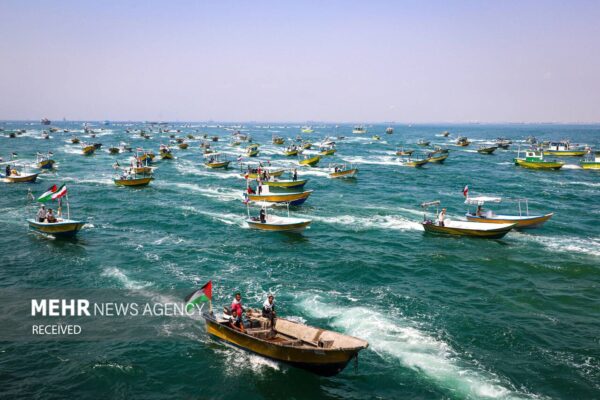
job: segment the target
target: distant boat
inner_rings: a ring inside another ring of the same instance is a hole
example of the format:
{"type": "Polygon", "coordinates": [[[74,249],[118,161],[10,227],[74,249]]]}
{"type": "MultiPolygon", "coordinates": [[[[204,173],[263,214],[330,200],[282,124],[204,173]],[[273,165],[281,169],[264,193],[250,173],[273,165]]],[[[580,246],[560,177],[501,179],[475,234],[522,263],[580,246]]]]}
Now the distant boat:
{"type": "Polygon", "coordinates": [[[588,156],[583,160],[579,163],[583,169],[600,169],[600,152],[597,151],[593,154],[590,152],[588,156]]]}
{"type": "Polygon", "coordinates": [[[49,119],[45,118],[44,118],[41,120],[41,124],[44,125],[50,125],[51,123],[51,121],[49,119]]]}
{"type": "Polygon", "coordinates": [[[313,133],[314,131],[311,126],[306,126],[301,128],[301,133],[313,133]]]}
{"type": "Polygon", "coordinates": [[[366,134],[367,132],[366,128],[364,126],[360,125],[354,127],[352,133],[355,134],[366,134]]]}
{"type": "Polygon", "coordinates": [[[563,167],[565,163],[561,161],[550,161],[545,159],[542,151],[528,150],[525,151],[525,157],[520,157],[520,149],[517,156],[514,160],[515,164],[522,167],[533,169],[548,169],[557,170],[563,167]]]}
{"type": "Polygon", "coordinates": [[[392,134],[394,133],[394,129],[392,127],[388,127],[386,130],[386,134],[392,134]]]}

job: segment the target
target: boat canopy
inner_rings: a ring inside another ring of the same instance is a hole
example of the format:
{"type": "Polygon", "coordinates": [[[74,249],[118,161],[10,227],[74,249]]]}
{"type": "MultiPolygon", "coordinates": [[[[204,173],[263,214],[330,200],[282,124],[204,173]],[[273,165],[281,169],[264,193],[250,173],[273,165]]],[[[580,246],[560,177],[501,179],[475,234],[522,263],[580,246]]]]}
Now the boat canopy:
{"type": "Polygon", "coordinates": [[[422,208],[426,208],[432,206],[438,206],[440,205],[440,201],[438,199],[437,201],[425,202],[421,204],[421,205],[422,208]]]}
{"type": "Polygon", "coordinates": [[[486,203],[486,202],[491,203],[489,202],[500,203],[503,199],[499,197],[483,196],[478,196],[476,197],[469,197],[465,200],[465,204],[474,205],[482,205],[486,203]]]}

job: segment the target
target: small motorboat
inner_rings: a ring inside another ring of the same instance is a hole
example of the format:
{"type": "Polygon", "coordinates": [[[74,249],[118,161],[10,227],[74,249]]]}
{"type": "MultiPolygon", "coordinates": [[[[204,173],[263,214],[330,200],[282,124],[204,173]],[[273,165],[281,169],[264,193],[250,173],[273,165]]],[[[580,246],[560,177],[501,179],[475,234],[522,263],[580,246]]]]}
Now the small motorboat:
{"type": "Polygon", "coordinates": [[[272,140],[273,144],[278,145],[283,145],[285,141],[284,137],[274,136],[272,140]]]}
{"type": "Polygon", "coordinates": [[[48,132],[44,131],[43,133],[42,131],[41,138],[46,140],[50,139],[50,136],[48,132]]]}
{"type": "Polygon", "coordinates": [[[37,167],[41,169],[53,169],[54,167],[55,162],[56,161],[51,158],[53,154],[50,151],[46,154],[37,153],[36,158],[37,167]]]}
{"type": "Polygon", "coordinates": [[[120,148],[116,146],[111,146],[110,148],[109,146],[109,150],[108,148],[110,154],[119,154],[120,152],[120,148]]]}
{"type": "Polygon", "coordinates": [[[14,161],[4,163],[10,166],[10,175],[1,175],[4,182],[7,183],[34,183],[39,175],[38,173],[34,173],[27,171],[27,166],[14,161]]]}
{"type": "Polygon", "coordinates": [[[507,150],[510,146],[512,143],[512,141],[508,139],[504,138],[497,138],[496,141],[496,146],[505,150],[507,150]]]}
{"type": "Polygon", "coordinates": [[[566,164],[562,161],[546,160],[542,151],[530,150],[525,150],[525,157],[520,157],[520,148],[517,157],[514,159],[515,165],[527,168],[534,169],[544,169],[557,170],[563,167],[566,164]]]}
{"type": "Polygon", "coordinates": [[[187,149],[189,146],[189,144],[185,142],[180,142],[182,143],[178,143],[178,147],[183,150],[187,149]]]}
{"type": "Polygon", "coordinates": [[[414,159],[410,157],[403,157],[399,159],[400,164],[404,166],[413,167],[417,168],[421,167],[429,162],[429,158],[415,159],[414,159]]]}
{"type": "Polygon", "coordinates": [[[414,150],[405,150],[404,148],[400,148],[400,149],[396,151],[396,155],[401,156],[410,156],[413,154],[414,150]]]}
{"type": "Polygon", "coordinates": [[[490,146],[482,145],[478,147],[477,152],[481,154],[491,154],[499,147],[497,146],[490,146]]]}
{"type": "Polygon", "coordinates": [[[342,164],[335,164],[330,166],[330,170],[329,177],[333,179],[355,179],[359,171],[360,170],[352,165],[342,164]]]}
{"type": "Polygon", "coordinates": [[[184,139],[180,137],[179,137],[175,139],[175,142],[178,144],[184,143],[184,139]]]}
{"type": "Polygon", "coordinates": [[[309,126],[305,126],[301,128],[301,133],[305,133],[309,134],[314,132],[313,128],[309,126]]]}
{"type": "Polygon", "coordinates": [[[500,203],[503,199],[499,197],[483,196],[467,197],[464,204],[476,206],[476,210],[473,212],[469,211],[465,214],[468,221],[472,222],[494,224],[515,224],[514,229],[528,229],[541,227],[547,221],[552,217],[554,213],[535,215],[530,215],[529,208],[528,199],[517,199],[519,215],[503,215],[497,214],[491,210],[483,210],[484,203],[500,203]]]}
{"type": "Polygon", "coordinates": [[[220,168],[227,169],[231,161],[222,159],[220,153],[210,153],[212,154],[206,156],[206,160],[204,163],[205,166],[209,168],[216,169],[220,168]]]}
{"type": "Polygon", "coordinates": [[[590,150],[585,158],[580,162],[580,166],[584,169],[600,169],[600,151],[595,151],[597,152],[593,153],[590,150]]]}
{"type": "Polygon", "coordinates": [[[321,159],[321,155],[317,155],[313,156],[305,156],[303,159],[299,160],[299,164],[302,165],[306,165],[312,167],[316,166],[319,162],[321,159]]]}
{"type": "Polygon", "coordinates": [[[301,148],[304,150],[308,150],[311,149],[312,145],[312,143],[307,141],[306,141],[301,144],[301,148]]]}
{"type": "Polygon", "coordinates": [[[249,157],[257,157],[259,154],[259,145],[257,144],[252,144],[246,147],[246,156],[249,157]]]}
{"type": "Polygon", "coordinates": [[[8,137],[11,138],[16,138],[17,135],[15,131],[11,131],[8,133],[8,137]]]}
{"type": "Polygon", "coordinates": [[[294,189],[301,188],[308,182],[308,179],[298,180],[280,180],[276,178],[272,178],[266,181],[262,181],[262,184],[271,187],[290,189],[294,189]]]}
{"type": "Polygon", "coordinates": [[[252,190],[249,185],[246,195],[248,200],[255,202],[278,203],[288,203],[292,206],[297,206],[303,204],[313,192],[312,190],[300,192],[288,193],[271,193],[268,186],[259,184],[256,190],[252,190]]]}
{"type": "Polygon", "coordinates": [[[247,328],[243,332],[230,326],[228,314],[224,313],[218,316],[211,311],[202,313],[206,324],[207,334],[246,350],[274,360],[286,363],[322,376],[334,376],[341,372],[351,360],[355,358],[360,351],[368,347],[368,342],[354,337],[331,331],[310,326],[280,317],[271,320],[262,316],[259,311],[249,309],[245,311],[247,328]]]}
{"type": "Polygon", "coordinates": [[[51,121],[49,119],[45,118],[44,118],[41,120],[41,124],[44,125],[50,125],[51,123],[51,121]]]}
{"type": "Polygon", "coordinates": [[[102,143],[94,143],[93,145],[96,150],[100,149],[102,147],[102,143]]]}
{"type": "Polygon", "coordinates": [[[448,137],[450,134],[450,132],[449,131],[445,131],[440,134],[444,137],[448,137]]]}
{"type": "MultiPolygon", "coordinates": [[[[464,221],[455,221],[445,218],[440,222],[441,217],[436,221],[429,219],[424,214],[424,219],[421,223],[425,232],[455,236],[464,236],[480,238],[499,239],[503,237],[515,227],[517,223],[484,223],[464,221]]],[[[421,204],[421,207],[425,208],[436,206],[439,212],[439,201],[434,201],[421,204]]],[[[436,215],[441,215],[437,211],[436,215]]],[[[444,213],[445,216],[445,208],[444,213]]]]}
{"type": "Polygon", "coordinates": [[[428,162],[431,163],[442,163],[448,158],[449,154],[447,153],[429,153],[428,158],[428,162]]]}
{"type": "Polygon", "coordinates": [[[300,232],[306,229],[311,224],[312,220],[304,218],[296,218],[290,217],[288,206],[288,216],[286,217],[274,215],[267,211],[268,207],[267,206],[263,206],[258,217],[251,217],[248,206],[248,216],[246,222],[250,228],[267,231],[286,232],[300,232]]]}
{"type": "Polygon", "coordinates": [[[378,141],[381,139],[379,135],[373,135],[372,138],[373,140],[378,141]]]}
{"type": "Polygon", "coordinates": [[[247,179],[253,179],[262,178],[262,174],[266,171],[269,177],[280,177],[286,170],[279,168],[274,168],[258,166],[254,167],[249,165],[246,170],[242,169],[241,176],[247,179]]]}
{"type": "Polygon", "coordinates": [[[168,160],[173,159],[173,155],[170,148],[169,147],[165,145],[161,145],[159,149],[159,154],[161,158],[162,159],[166,159],[168,160]]]}
{"type": "Polygon", "coordinates": [[[583,156],[587,153],[586,149],[576,145],[572,145],[569,141],[562,141],[558,142],[550,142],[548,146],[543,149],[543,155],[560,156],[583,156]]]}
{"type": "Polygon", "coordinates": [[[324,146],[320,148],[320,152],[319,153],[320,155],[327,156],[334,155],[336,152],[337,151],[334,145],[330,145],[328,146],[324,146]]]}
{"type": "Polygon", "coordinates": [[[288,147],[283,151],[283,154],[286,156],[296,156],[298,155],[300,151],[296,145],[293,145],[288,147]]]}
{"type": "Polygon", "coordinates": [[[70,216],[70,206],[67,194],[67,189],[65,185],[62,185],[59,189],[55,184],[36,200],[43,203],[52,200],[64,199],[66,202],[67,214],[67,218],[62,218],[62,207],[59,202],[58,212],[55,221],[49,223],[45,218],[44,221],[40,221],[35,218],[27,219],[29,227],[36,232],[52,236],[58,238],[73,237],[80,231],[85,224],[83,221],[71,219],[70,216]]]}
{"type": "Polygon", "coordinates": [[[128,144],[125,142],[121,142],[119,145],[120,151],[123,152],[132,152],[132,147],[128,144]]]}
{"type": "Polygon", "coordinates": [[[79,144],[80,143],[80,139],[77,137],[72,137],[71,139],[71,143],[75,144],[79,144]]]}
{"type": "Polygon", "coordinates": [[[82,154],[88,156],[94,154],[96,148],[93,144],[91,145],[82,144],[82,154]]]}
{"type": "Polygon", "coordinates": [[[367,132],[366,128],[364,126],[360,125],[359,126],[355,126],[352,131],[353,134],[366,134],[367,132]]]}
{"type": "Polygon", "coordinates": [[[417,145],[424,147],[429,146],[430,142],[430,141],[424,139],[420,139],[417,143],[417,145]]]}
{"type": "Polygon", "coordinates": [[[394,129],[392,127],[388,127],[386,130],[386,134],[392,134],[394,133],[394,129]]]}
{"type": "Polygon", "coordinates": [[[469,146],[470,142],[467,137],[459,137],[456,142],[456,145],[459,146],[464,147],[469,146]]]}
{"type": "Polygon", "coordinates": [[[126,186],[135,187],[146,186],[154,179],[151,175],[141,174],[137,174],[132,171],[132,173],[126,173],[114,178],[113,181],[118,186],[126,186]]]}

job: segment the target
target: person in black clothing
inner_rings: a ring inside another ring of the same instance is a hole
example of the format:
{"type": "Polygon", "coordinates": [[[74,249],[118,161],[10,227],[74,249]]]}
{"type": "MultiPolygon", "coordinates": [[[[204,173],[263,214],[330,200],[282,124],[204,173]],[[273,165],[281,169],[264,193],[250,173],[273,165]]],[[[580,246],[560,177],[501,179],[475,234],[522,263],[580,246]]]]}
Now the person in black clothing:
{"type": "Polygon", "coordinates": [[[261,223],[265,223],[266,221],[266,213],[264,209],[261,209],[259,215],[260,221],[261,223]]]}
{"type": "Polygon", "coordinates": [[[5,174],[7,177],[11,175],[11,170],[10,165],[7,164],[5,171],[5,174]]]}

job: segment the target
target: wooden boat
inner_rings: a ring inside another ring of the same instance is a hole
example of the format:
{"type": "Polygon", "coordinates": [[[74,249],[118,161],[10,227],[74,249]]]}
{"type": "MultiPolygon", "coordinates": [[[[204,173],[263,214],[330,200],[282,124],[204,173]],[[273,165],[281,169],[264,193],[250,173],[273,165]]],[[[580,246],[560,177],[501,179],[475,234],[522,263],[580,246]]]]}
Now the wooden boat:
{"type": "Polygon", "coordinates": [[[178,147],[183,150],[187,149],[189,146],[189,144],[184,142],[178,144],[178,147]]]}
{"type": "Polygon", "coordinates": [[[317,165],[321,159],[321,156],[319,155],[314,155],[316,156],[309,157],[307,156],[303,159],[299,161],[299,164],[302,165],[307,165],[312,167],[317,165]]]}
{"type": "Polygon", "coordinates": [[[72,139],[71,137],[71,141],[73,144],[77,144],[80,143],[80,139],[77,137],[73,137],[72,139]]]}
{"type": "Polygon", "coordinates": [[[259,155],[259,151],[258,148],[254,147],[248,147],[246,151],[246,156],[251,157],[256,157],[259,155]]]}
{"type": "Polygon", "coordinates": [[[327,147],[322,147],[319,154],[324,156],[328,156],[333,155],[335,154],[337,150],[333,146],[329,146],[327,147]]]}
{"type": "Polygon", "coordinates": [[[509,148],[512,143],[512,141],[508,139],[504,138],[497,138],[496,141],[496,146],[499,148],[505,149],[505,150],[509,148]]]}
{"type": "Polygon", "coordinates": [[[289,203],[289,205],[294,206],[301,205],[306,201],[313,191],[312,190],[300,192],[290,193],[271,193],[268,186],[262,185],[262,188],[257,189],[256,193],[248,193],[246,194],[249,201],[257,202],[276,203],[289,203]],[[260,194],[257,193],[260,191],[260,194]]]}
{"type": "Polygon", "coordinates": [[[305,150],[311,149],[312,145],[312,143],[308,142],[304,142],[303,144],[302,142],[301,148],[305,150]]]}
{"type": "MultiPolygon", "coordinates": [[[[503,237],[515,227],[517,223],[484,223],[464,221],[455,221],[446,219],[443,223],[429,219],[424,214],[424,219],[421,223],[425,232],[430,233],[442,234],[456,236],[465,236],[478,238],[499,239],[503,237]]],[[[434,205],[439,212],[439,201],[422,203],[420,207],[427,208],[434,205]]],[[[437,211],[435,215],[440,215],[437,211]]]]}
{"type": "Polygon", "coordinates": [[[363,127],[365,126],[359,125],[354,127],[352,133],[355,134],[366,134],[367,132],[367,130],[363,127]]]}
{"type": "Polygon", "coordinates": [[[336,165],[330,166],[331,170],[329,177],[333,179],[348,179],[355,178],[358,173],[358,168],[344,164],[340,165],[336,165]]]}
{"type": "Polygon", "coordinates": [[[449,154],[447,153],[440,153],[436,154],[431,152],[428,158],[428,162],[433,163],[442,163],[448,158],[449,154]]]}
{"type": "Polygon", "coordinates": [[[379,141],[380,140],[380,136],[379,135],[376,135],[372,136],[372,139],[376,141],[379,141]]]}
{"type": "Polygon", "coordinates": [[[456,145],[458,146],[465,147],[470,145],[468,144],[472,143],[465,137],[459,137],[456,142],[456,145]]]}
{"type": "Polygon", "coordinates": [[[294,218],[289,216],[289,206],[288,209],[288,216],[286,217],[274,215],[268,212],[268,207],[264,206],[261,209],[261,214],[257,217],[251,217],[248,209],[248,216],[246,222],[250,228],[260,230],[282,232],[300,232],[307,228],[311,224],[312,220],[303,218],[294,218]]]}
{"type": "Polygon", "coordinates": [[[485,154],[491,154],[499,147],[497,146],[480,146],[477,150],[478,153],[485,154]]]}
{"type": "Polygon", "coordinates": [[[274,327],[269,319],[265,318],[257,311],[250,309],[245,312],[248,326],[244,333],[231,327],[228,322],[228,316],[224,314],[218,318],[212,311],[203,313],[207,331],[209,335],[249,351],[274,360],[286,363],[322,376],[333,376],[342,371],[351,360],[357,356],[358,352],[368,347],[368,342],[354,337],[306,325],[293,321],[278,317],[274,321],[274,327]]]}
{"type": "Polygon", "coordinates": [[[291,146],[284,150],[283,154],[286,156],[297,156],[299,153],[299,149],[295,146],[291,146]]]}
{"type": "Polygon", "coordinates": [[[587,153],[586,149],[572,145],[569,141],[563,141],[559,142],[551,142],[543,151],[543,155],[562,156],[583,156],[587,153]]]}
{"type": "Polygon", "coordinates": [[[405,157],[407,158],[402,158],[398,161],[404,166],[413,167],[421,167],[429,162],[429,158],[419,159],[413,159],[409,157],[405,157]]]}
{"type": "Polygon", "coordinates": [[[114,178],[113,180],[116,185],[121,186],[129,186],[133,187],[144,186],[148,185],[154,178],[150,175],[146,175],[144,174],[140,175],[133,173],[126,172],[124,174],[114,178]]]}
{"type": "Polygon", "coordinates": [[[226,169],[229,165],[231,161],[229,160],[222,160],[219,153],[213,153],[208,157],[204,164],[205,166],[209,168],[216,169],[221,168],[226,169]]]}
{"type": "Polygon", "coordinates": [[[39,174],[37,173],[23,173],[16,171],[18,170],[13,169],[10,176],[3,175],[3,181],[6,183],[31,183],[35,182],[39,174]]]}
{"type": "Polygon", "coordinates": [[[450,134],[450,132],[448,131],[444,131],[443,133],[442,131],[442,136],[444,137],[448,137],[450,134]]]}
{"type": "Polygon", "coordinates": [[[31,229],[37,232],[49,235],[56,237],[71,237],[76,235],[81,229],[85,224],[85,222],[75,220],[67,219],[58,219],[58,222],[55,223],[39,222],[33,219],[28,219],[27,221],[31,229]]]}
{"type": "Polygon", "coordinates": [[[161,145],[159,149],[159,152],[161,159],[173,159],[173,155],[169,147],[164,145],[161,145]]]}
{"type": "Polygon", "coordinates": [[[396,155],[401,156],[411,156],[413,154],[414,150],[404,150],[403,148],[397,151],[396,150],[396,155]]]}
{"type": "MultiPolygon", "coordinates": [[[[249,179],[255,179],[259,178],[258,169],[259,168],[251,168],[249,167],[246,171],[241,174],[242,177],[246,177],[249,179]]],[[[278,169],[266,167],[261,167],[261,171],[265,171],[266,170],[271,177],[279,177],[283,174],[285,170],[283,169],[278,169]]]]}
{"type": "Polygon", "coordinates": [[[38,168],[43,169],[53,169],[55,162],[56,161],[51,158],[52,153],[48,152],[46,155],[40,154],[42,153],[37,153],[36,160],[37,164],[36,164],[38,168]]]}
{"type": "Polygon", "coordinates": [[[283,145],[285,141],[286,140],[282,137],[273,137],[272,142],[277,145],[283,145]]]}
{"type": "Polygon", "coordinates": [[[600,152],[596,151],[592,156],[591,151],[589,154],[585,159],[580,162],[580,166],[584,169],[600,169],[600,152]]]}
{"type": "Polygon", "coordinates": [[[392,127],[388,127],[386,130],[386,134],[392,134],[394,133],[394,129],[392,127]]]}
{"type": "Polygon", "coordinates": [[[82,153],[85,155],[91,155],[95,152],[96,148],[94,145],[84,145],[82,149],[82,153]]]}
{"type": "Polygon", "coordinates": [[[533,169],[546,169],[557,170],[563,167],[565,163],[561,161],[551,161],[544,159],[543,152],[539,151],[531,150],[525,150],[525,157],[520,157],[520,149],[517,156],[514,160],[515,164],[522,167],[533,169]]]}
{"type": "Polygon", "coordinates": [[[118,147],[116,147],[112,146],[114,147],[109,147],[109,153],[112,154],[118,154],[120,152],[120,148],[118,147]]]}
{"type": "Polygon", "coordinates": [[[430,141],[422,139],[420,139],[417,143],[417,145],[424,147],[429,146],[430,142],[430,141]]]}
{"type": "Polygon", "coordinates": [[[133,167],[132,169],[135,174],[150,174],[153,172],[154,168],[149,166],[143,166],[139,167],[133,167]]]}
{"type": "Polygon", "coordinates": [[[188,134],[187,137],[188,139],[193,140],[195,139],[194,135],[192,134],[188,134]]]}
{"type": "Polygon", "coordinates": [[[499,203],[503,200],[499,197],[480,196],[476,197],[467,197],[465,204],[477,206],[476,212],[467,211],[466,216],[468,221],[473,222],[495,224],[515,224],[514,229],[528,229],[540,227],[548,220],[552,217],[554,213],[538,215],[529,215],[528,199],[517,199],[519,215],[503,215],[497,214],[490,210],[484,211],[482,208],[485,203],[499,203]],[[524,203],[525,210],[523,210],[522,203],[524,203]]]}
{"type": "Polygon", "coordinates": [[[271,179],[267,181],[263,181],[262,184],[270,187],[287,188],[285,189],[299,188],[303,187],[308,181],[308,179],[300,180],[281,180],[271,179]]]}

